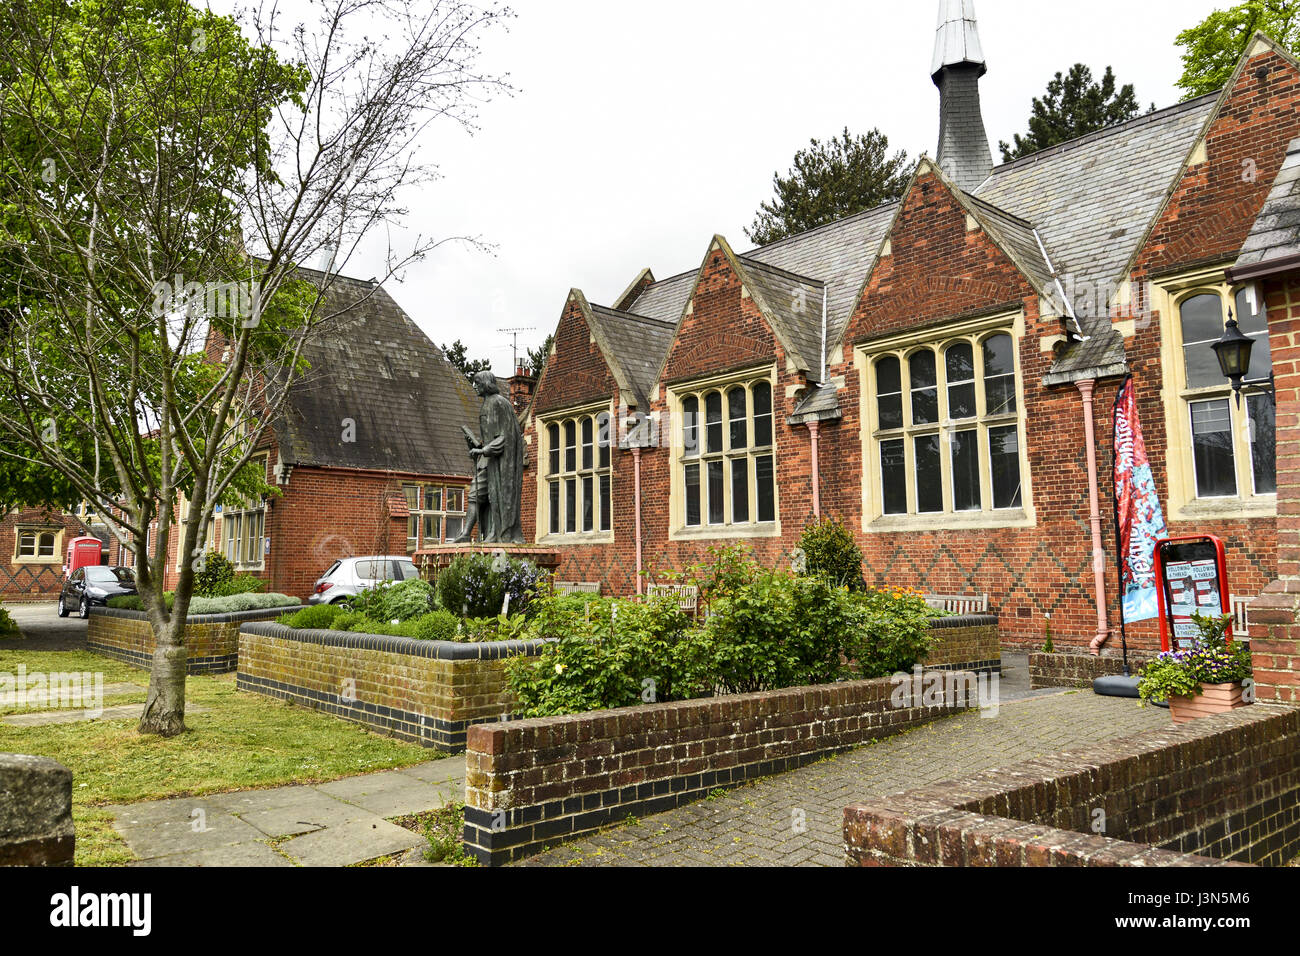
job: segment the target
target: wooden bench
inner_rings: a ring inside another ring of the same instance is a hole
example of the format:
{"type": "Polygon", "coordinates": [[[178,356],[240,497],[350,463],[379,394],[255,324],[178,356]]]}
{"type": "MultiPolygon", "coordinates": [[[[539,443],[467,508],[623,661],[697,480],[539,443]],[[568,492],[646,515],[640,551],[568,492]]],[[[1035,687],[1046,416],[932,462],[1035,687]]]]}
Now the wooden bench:
{"type": "Polygon", "coordinates": [[[694,585],[670,584],[648,584],[646,593],[648,598],[664,597],[676,600],[682,611],[693,615],[698,611],[699,589],[694,585]]]}
{"type": "Polygon", "coordinates": [[[557,582],[554,583],[554,588],[557,593],[563,595],[586,594],[599,595],[601,592],[601,582],[557,582]]]}
{"type": "Polygon", "coordinates": [[[924,598],[925,602],[932,607],[958,615],[988,614],[989,608],[989,595],[987,593],[977,596],[963,595],[927,594],[924,598]]]}

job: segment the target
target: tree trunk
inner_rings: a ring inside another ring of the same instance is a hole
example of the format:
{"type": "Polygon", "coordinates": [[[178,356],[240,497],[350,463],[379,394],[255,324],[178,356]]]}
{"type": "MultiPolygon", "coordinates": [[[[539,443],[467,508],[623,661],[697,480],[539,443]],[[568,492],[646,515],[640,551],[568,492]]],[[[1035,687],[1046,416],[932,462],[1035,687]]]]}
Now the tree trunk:
{"type": "Polygon", "coordinates": [[[183,640],[183,627],[174,620],[161,629],[155,629],[157,639],[146,705],[137,730],[142,734],[156,734],[166,738],[175,736],[185,731],[184,720],[186,677],[188,653],[183,640]]]}

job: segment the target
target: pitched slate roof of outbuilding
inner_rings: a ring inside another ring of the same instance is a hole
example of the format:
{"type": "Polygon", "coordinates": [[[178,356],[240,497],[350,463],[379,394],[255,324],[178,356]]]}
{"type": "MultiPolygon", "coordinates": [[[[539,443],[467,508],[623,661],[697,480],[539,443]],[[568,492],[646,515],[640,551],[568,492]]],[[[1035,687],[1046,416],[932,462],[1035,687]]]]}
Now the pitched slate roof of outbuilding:
{"type": "Polygon", "coordinates": [[[1242,253],[1234,268],[1234,272],[1249,266],[1266,266],[1270,263],[1300,255],[1300,137],[1290,143],[1283,165],[1242,249],[1242,253]]]}
{"type": "MultiPolygon", "coordinates": [[[[380,285],[335,275],[321,305],[321,315],[330,316],[302,349],[312,368],[292,385],[283,413],[275,428],[281,459],[292,465],[372,469],[435,475],[469,475],[469,460],[460,427],[465,424],[477,433],[479,401],[468,382],[380,285]],[[355,442],[343,442],[345,420],[353,421],[355,442]]],[[[301,268],[299,274],[320,287],[324,274],[301,268]]]]}

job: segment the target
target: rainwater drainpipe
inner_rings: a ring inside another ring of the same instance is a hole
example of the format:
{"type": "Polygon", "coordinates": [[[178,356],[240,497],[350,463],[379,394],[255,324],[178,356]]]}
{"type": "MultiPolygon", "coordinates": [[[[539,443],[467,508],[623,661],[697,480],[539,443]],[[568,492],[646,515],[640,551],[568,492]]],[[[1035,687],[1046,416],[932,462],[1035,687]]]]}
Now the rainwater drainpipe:
{"type": "Polygon", "coordinates": [[[1076,383],[1080,393],[1083,408],[1090,502],[1090,515],[1093,551],[1093,562],[1098,624],[1097,634],[1091,643],[1091,652],[1098,656],[1110,637],[1105,586],[1105,556],[1100,505],[1093,400],[1096,383],[1093,379],[1076,383]]]}
{"type": "Polygon", "coordinates": [[[816,420],[811,420],[806,423],[810,434],[811,444],[811,475],[814,518],[821,519],[820,485],[819,476],[819,432],[820,422],[816,420]]]}
{"type": "Polygon", "coordinates": [[[634,513],[636,560],[636,591],[638,595],[643,594],[643,578],[642,574],[643,562],[641,514],[641,449],[640,445],[634,445],[631,449],[633,457],[634,469],[634,513]]]}

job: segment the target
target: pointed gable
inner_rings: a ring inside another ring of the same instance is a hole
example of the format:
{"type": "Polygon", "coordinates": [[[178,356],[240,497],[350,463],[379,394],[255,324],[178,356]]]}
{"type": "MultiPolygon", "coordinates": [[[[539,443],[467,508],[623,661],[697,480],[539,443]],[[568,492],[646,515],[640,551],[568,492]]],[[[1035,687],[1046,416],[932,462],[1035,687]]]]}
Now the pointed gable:
{"type": "Polygon", "coordinates": [[[778,359],[815,376],[821,367],[821,324],[823,284],[762,262],[737,256],[723,236],[714,236],[677,325],[675,340],[665,358],[659,381],[667,383],[697,378],[778,359]]]}
{"type": "Polygon", "coordinates": [[[537,386],[533,407],[535,413],[542,414],[617,397],[620,386],[608,357],[599,344],[591,317],[591,308],[582,292],[576,289],[571,291],[556,329],[552,355],[546,364],[537,386]]]}
{"type": "Polygon", "coordinates": [[[1134,260],[1132,272],[1149,275],[1237,258],[1285,161],[1290,142],[1300,133],[1300,66],[1292,56],[1263,34],[1257,34],[1210,116],[1203,135],[1192,150],[1183,171],[1134,260]]]}
{"type": "Polygon", "coordinates": [[[923,158],[901,203],[873,269],[865,283],[846,336],[847,342],[858,342],[887,333],[936,324],[950,318],[1020,305],[1025,298],[1036,294],[1050,297],[1055,291],[1052,269],[1031,225],[961,193],[928,158],[923,158]]]}

